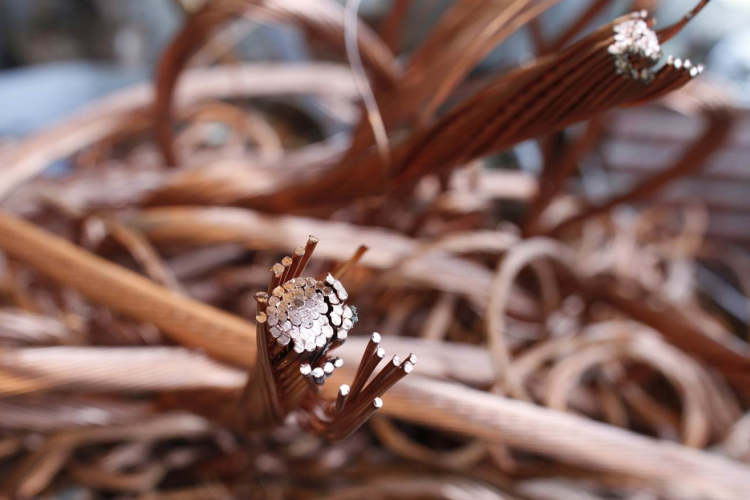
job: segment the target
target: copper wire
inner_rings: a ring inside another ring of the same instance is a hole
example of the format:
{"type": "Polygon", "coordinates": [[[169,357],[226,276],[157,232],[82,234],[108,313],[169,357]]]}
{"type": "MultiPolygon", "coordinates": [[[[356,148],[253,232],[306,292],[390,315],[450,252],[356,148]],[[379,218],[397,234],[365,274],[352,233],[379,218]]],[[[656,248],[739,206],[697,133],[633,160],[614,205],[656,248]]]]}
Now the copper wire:
{"type": "Polygon", "coordinates": [[[304,272],[313,252],[317,246],[319,239],[311,235],[308,240],[304,248],[304,254],[301,259],[299,265],[295,271],[296,276],[301,276],[304,272]]]}
{"type": "Polygon", "coordinates": [[[300,276],[300,265],[304,257],[306,252],[304,248],[299,247],[293,252],[292,263],[289,272],[289,277],[287,278],[292,278],[300,276]]]}
{"type": "Polygon", "coordinates": [[[381,338],[380,334],[374,331],[366,347],[351,386],[350,392],[353,399],[357,396],[369,378],[376,367],[385,356],[385,351],[379,345],[381,338]]]}
{"type": "MultiPolygon", "coordinates": [[[[344,344],[356,318],[353,308],[347,305],[348,294],[341,282],[330,274],[323,281],[300,277],[318,244],[318,238],[310,236],[304,251],[296,250],[293,257],[286,257],[272,267],[269,293],[260,292],[255,295],[257,306],[256,322],[257,360],[245,387],[240,404],[245,416],[245,423],[251,432],[280,425],[288,413],[303,410],[302,420],[308,423],[310,429],[332,439],[338,439],[355,431],[383,403],[377,398],[410,371],[417,359],[412,354],[411,361],[391,369],[387,367],[366,387],[366,381],[385,353],[378,345],[381,339],[379,334],[373,333],[355,376],[351,391],[347,385],[341,386],[337,401],[329,401],[318,395],[326,380],[343,366],[343,359],[326,355],[328,351],[344,344]],[[369,403],[359,403],[363,386],[369,403]],[[350,408],[345,402],[353,399],[357,406],[350,408]]],[[[349,265],[365,252],[363,246],[349,265]]]]}
{"type": "Polygon", "coordinates": [[[281,260],[281,264],[284,269],[284,271],[280,280],[280,283],[285,283],[294,276],[291,275],[292,271],[291,265],[292,267],[293,262],[292,258],[287,256],[281,260]]]}
{"type": "Polygon", "coordinates": [[[339,279],[343,279],[344,276],[357,264],[368,249],[368,246],[361,245],[350,259],[343,263],[331,273],[339,279]]]}

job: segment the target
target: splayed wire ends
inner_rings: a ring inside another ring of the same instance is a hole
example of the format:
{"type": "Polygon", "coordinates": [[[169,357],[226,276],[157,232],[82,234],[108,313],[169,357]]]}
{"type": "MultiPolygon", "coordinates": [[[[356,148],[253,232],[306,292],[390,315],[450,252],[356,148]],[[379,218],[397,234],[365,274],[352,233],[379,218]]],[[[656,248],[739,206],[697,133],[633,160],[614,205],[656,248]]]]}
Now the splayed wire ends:
{"type": "MultiPolygon", "coordinates": [[[[342,358],[326,356],[329,352],[345,342],[357,319],[355,309],[348,304],[349,295],[342,283],[330,273],[322,280],[301,276],[318,243],[318,239],[311,235],[304,249],[298,248],[291,257],[286,257],[272,267],[268,293],[260,292],[255,295],[258,307],[257,318],[258,360],[253,375],[248,379],[241,406],[254,430],[279,426],[291,412],[302,412],[308,429],[331,439],[339,439],[352,433],[368,419],[382,404],[380,398],[386,390],[412,370],[416,357],[412,354],[403,365],[397,355],[368,385],[368,380],[385,355],[384,349],[380,347],[381,335],[375,331],[366,347],[351,386],[341,385],[336,400],[330,401],[320,395],[321,387],[344,363],[342,358]]],[[[351,263],[356,262],[366,247],[362,246],[351,263]]]]}

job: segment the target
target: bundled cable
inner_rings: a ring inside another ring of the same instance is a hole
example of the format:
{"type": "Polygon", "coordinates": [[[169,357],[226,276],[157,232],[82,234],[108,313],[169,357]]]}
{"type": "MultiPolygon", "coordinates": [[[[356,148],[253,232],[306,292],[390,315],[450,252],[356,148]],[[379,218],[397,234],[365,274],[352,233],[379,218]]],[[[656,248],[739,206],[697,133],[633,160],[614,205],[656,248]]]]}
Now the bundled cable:
{"type": "MultiPolygon", "coordinates": [[[[610,109],[644,103],[681,87],[702,72],[703,66],[671,57],[662,66],[658,66],[663,54],[659,43],[672,37],[684,24],[684,20],[660,31],[652,30],[654,21],[645,10],[622,16],[568,47],[491,81],[483,88],[428,126],[415,128],[404,140],[391,140],[392,163],[384,166],[379,155],[372,149],[356,157],[344,160],[336,167],[322,174],[312,182],[291,180],[287,186],[274,192],[244,200],[243,205],[287,211],[291,208],[299,211],[323,205],[338,206],[363,196],[389,195],[401,198],[422,178],[431,174],[445,174],[476,159],[504,150],[520,142],[600,115],[610,109]]],[[[695,14],[702,4],[685,18],[695,14]]]]}
{"type": "Polygon", "coordinates": [[[268,292],[259,292],[255,295],[257,306],[257,360],[243,394],[245,424],[251,431],[280,425],[287,416],[299,409],[299,422],[307,428],[329,439],[338,439],[348,436],[362,425],[383,404],[380,398],[388,389],[413,370],[417,357],[412,353],[403,361],[396,355],[368,384],[367,382],[386,353],[379,345],[381,337],[375,332],[368,343],[352,384],[340,386],[337,399],[333,402],[318,395],[320,388],[336,369],[343,366],[342,358],[329,356],[329,352],[344,343],[357,320],[356,307],[347,304],[348,293],[340,281],[330,274],[323,280],[302,276],[319,239],[311,236],[304,248],[298,248],[291,257],[286,257],[272,267],[268,292]]]}

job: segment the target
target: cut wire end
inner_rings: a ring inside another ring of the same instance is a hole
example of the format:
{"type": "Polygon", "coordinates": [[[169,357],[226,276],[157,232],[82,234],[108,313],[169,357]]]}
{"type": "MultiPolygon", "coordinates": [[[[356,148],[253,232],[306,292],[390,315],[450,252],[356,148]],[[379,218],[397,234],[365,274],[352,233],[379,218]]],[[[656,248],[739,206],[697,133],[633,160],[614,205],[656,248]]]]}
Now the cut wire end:
{"type": "MultiPolygon", "coordinates": [[[[347,304],[349,295],[342,283],[331,273],[322,280],[301,276],[319,240],[311,235],[305,247],[296,249],[292,257],[286,257],[272,267],[268,293],[260,292],[255,296],[258,308],[256,319],[259,338],[258,356],[266,356],[256,362],[256,373],[249,379],[245,393],[246,401],[254,401],[253,405],[243,404],[248,415],[247,421],[258,427],[280,425],[288,413],[295,411],[307,411],[307,417],[299,420],[308,423],[311,430],[331,439],[339,439],[352,433],[367,420],[372,413],[382,406],[381,396],[394,384],[413,369],[417,357],[412,354],[404,362],[396,355],[373,378],[373,373],[378,365],[385,357],[385,351],[380,345],[381,337],[378,332],[373,333],[366,348],[351,385],[341,385],[335,401],[324,400],[319,394],[320,388],[344,363],[340,357],[327,356],[328,352],[344,343],[357,320],[356,308],[347,304]],[[278,409],[271,413],[269,406],[278,409]]],[[[361,246],[359,252],[343,268],[344,272],[353,266],[366,248],[361,246]]]]}

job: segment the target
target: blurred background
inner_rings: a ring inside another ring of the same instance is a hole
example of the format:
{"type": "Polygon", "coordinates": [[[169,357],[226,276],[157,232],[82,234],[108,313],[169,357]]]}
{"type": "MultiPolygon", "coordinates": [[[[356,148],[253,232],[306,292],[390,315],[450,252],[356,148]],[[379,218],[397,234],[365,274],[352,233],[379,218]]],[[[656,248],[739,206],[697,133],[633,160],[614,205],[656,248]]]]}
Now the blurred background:
{"type": "Polygon", "coordinates": [[[665,38],[656,71],[677,67],[668,93],[649,95],[651,80],[625,90],[622,101],[593,100],[622,82],[608,58],[598,74],[578,73],[568,46],[588,51],[599,28],[632,11],[649,10],[660,29],[678,22],[698,0],[319,0],[0,0],[0,498],[181,500],[209,498],[421,498],[519,500],[746,500],[750,491],[750,1],[713,0],[676,34],[665,38]],[[254,361],[255,293],[268,287],[269,267],[304,243],[310,233],[321,240],[308,269],[311,277],[347,267],[345,284],[361,320],[340,355],[355,368],[371,331],[382,332],[386,349],[419,356],[416,373],[395,386],[382,411],[350,439],[332,444],[291,424],[262,434],[247,433],[227,422],[224,409],[237,402],[254,361]],[[559,68],[573,84],[552,101],[539,87],[559,68]],[[346,44],[345,11],[359,16],[359,53],[346,44]],[[561,110],[557,121],[512,107],[517,103],[561,110]]]}

